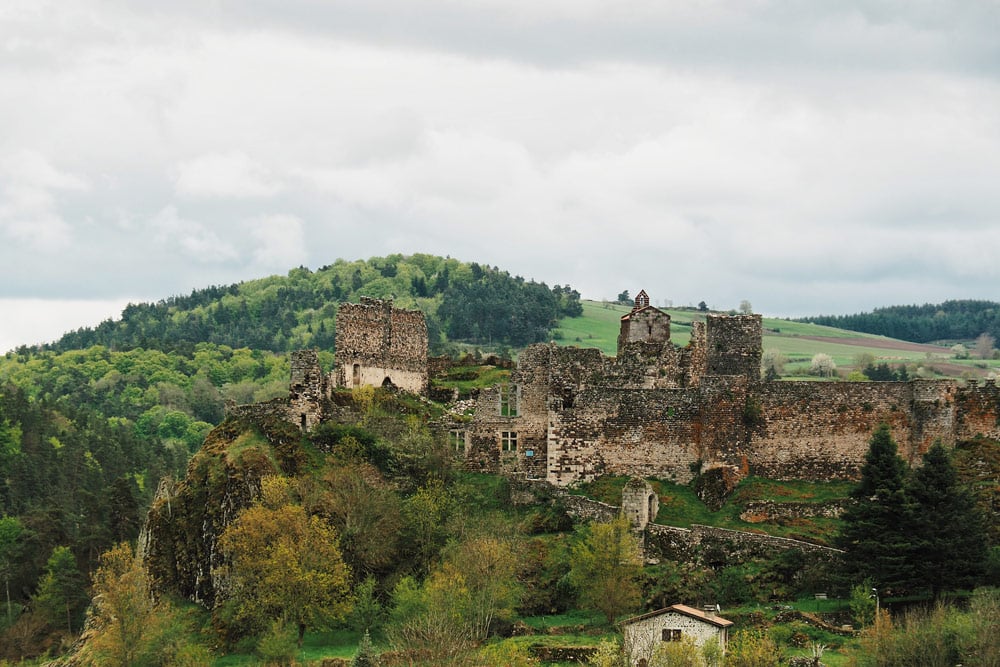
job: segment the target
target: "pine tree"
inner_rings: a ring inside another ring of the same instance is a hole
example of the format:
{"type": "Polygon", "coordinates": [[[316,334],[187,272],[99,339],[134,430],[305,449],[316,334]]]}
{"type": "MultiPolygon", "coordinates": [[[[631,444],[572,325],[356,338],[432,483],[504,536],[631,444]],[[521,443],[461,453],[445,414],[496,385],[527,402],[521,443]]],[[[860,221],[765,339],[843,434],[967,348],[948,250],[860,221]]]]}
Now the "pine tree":
{"type": "Polygon", "coordinates": [[[914,588],[929,588],[936,600],[941,592],[974,585],[987,560],[988,552],[984,519],[979,511],[971,494],[959,485],[957,473],[949,452],[937,441],[923,457],[923,465],[914,471],[907,486],[908,495],[915,508],[911,537],[914,550],[914,588]]]}
{"type": "Polygon", "coordinates": [[[905,494],[906,463],[897,455],[897,447],[886,424],[881,424],[870,439],[865,463],[861,471],[861,481],[851,494],[855,502],[843,515],[844,526],[838,540],[840,547],[846,551],[844,559],[845,571],[854,584],[869,579],[880,589],[904,586],[913,581],[912,558],[913,551],[908,532],[911,515],[910,507],[905,494]]]}

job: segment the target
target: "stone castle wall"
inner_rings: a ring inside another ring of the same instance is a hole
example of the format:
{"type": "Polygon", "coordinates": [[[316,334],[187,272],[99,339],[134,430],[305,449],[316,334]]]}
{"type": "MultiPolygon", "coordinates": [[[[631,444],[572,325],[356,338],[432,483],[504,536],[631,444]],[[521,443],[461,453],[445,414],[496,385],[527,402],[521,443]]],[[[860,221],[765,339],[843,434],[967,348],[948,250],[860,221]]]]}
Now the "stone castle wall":
{"type": "Polygon", "coordinates": [[[980,434],[1000,438],[1000,391],[994,382],[963,387],[955,381],[866,382],[761,382],[760,372],[762,327],[760,315],[711,316],[705,324],[694,323],[690,344],[685,348],[648,340],[624,343],[617,358],[606,358],[597,351],[538,344],[523,351],[512,379],[522,399],[519,414],[501,419],[477,412],[471,455],[480,468],[543,478],[561,486],[607,474],[659,477],[688,483],[697,471],[725,466],[742,475],[753,473],[780,479],[850,479],[859,476],[871,434],[879,423],[889,423],[904,459],[915,464],[936,439],[952,446],[956,440],[980,434]],[[530,460],[497,452],[499,430],[523,432],[536,456],[530,460]],[[537,454],[545,451],[547,462],[542,466],[537,454]]]}

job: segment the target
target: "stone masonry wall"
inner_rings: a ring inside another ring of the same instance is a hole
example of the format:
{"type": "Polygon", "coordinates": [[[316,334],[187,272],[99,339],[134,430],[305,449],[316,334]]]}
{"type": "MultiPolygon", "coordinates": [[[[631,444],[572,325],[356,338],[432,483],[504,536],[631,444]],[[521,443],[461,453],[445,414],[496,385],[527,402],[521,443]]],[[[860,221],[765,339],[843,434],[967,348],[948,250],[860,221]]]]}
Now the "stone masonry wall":
{"type": "Polygon", "coordinates": [[[995,381],[987,380],[982,386],[974,381],[969,381],[966,387],[956,392],[956,430],[958,438],[967,439],[980,434],[986,437],[1000,439],[1000,390],[995,381]]]}
{"type": "Polygon", "coordinates": [[[551,412],[550,417],[549,462],[547,479],[554,484],[564,485],[574,481],[591,479],[602,474],[626,474],[640,477],[655,476],[670,478],[682,483],[689,481],[693,475],[693,464],[701,458],[696,425],[699,423],[697,397],[685,390],[625,390],[598,388],[582,391],[574,408],[551,412]]]}
{"type": "Polygon", "coordinates": [[[762,351],[762,319],[760,315],[707,315],[707,375],[738,375],[750,378],[759,377],[762,351]]]}
{"type": "Polygon", "coordinates": [[[763,424],[755,432],[746,453],[753,473],[780,479],[825,479],[858,477],[871,434],[881,422],[889,423],[903,458],[913,464],[937,437],[949,444],[954,443],[953,414],[955,386],[952,382],[866,382],[856,383],[773,382],[762,385],[759,396],[763,424]]]}
{"type": "Polygon", "coordinates": [[[368,384],[380,386],[387,380],[397,387],[415,393],[427,393],[427,354],[428,338],[425,320],[421,312],[393,308],[391,300],[386,301],[362,297],[360,304],[342,303],[337,311],[336,356],[337,362],[336,385],[347,387],[368,384]]]}
{"type": "Polygon", "coordinates": [[[290,360],[291,372],[288,406],[289,420],[306,431],[314,427],[323,418],[323,406],[329,392],[327,378],[322,374],[316,349],[292,351],[290,360]]]}
{"type": "Polygon", "coordinates": [[[637,308],[621,319],[621,327],[618,342],[618,349],[619,355],[626,344],[638,342],[666,343],[670,341],[670,323],[671,319],[669,315],[653,307],[637,308]]]}

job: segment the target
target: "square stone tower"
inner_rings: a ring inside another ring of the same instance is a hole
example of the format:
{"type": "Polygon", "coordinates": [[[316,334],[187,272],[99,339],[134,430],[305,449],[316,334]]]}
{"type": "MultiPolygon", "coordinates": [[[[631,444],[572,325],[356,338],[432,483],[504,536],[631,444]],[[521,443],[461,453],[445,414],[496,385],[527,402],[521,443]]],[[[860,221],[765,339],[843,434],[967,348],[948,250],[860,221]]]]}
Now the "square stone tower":
{"type": "Polygon", "coordinates": [[[392,300],[382,300],[362,297],[360,304],[342,303],[338,309],[336,325],[336,386],[341,387],[355,387],[363,385],[394,387],[417,394],[425,394],[428,386],[427,354],[428,338],[426,323],[422,311],[393,308],[392,300]]]}

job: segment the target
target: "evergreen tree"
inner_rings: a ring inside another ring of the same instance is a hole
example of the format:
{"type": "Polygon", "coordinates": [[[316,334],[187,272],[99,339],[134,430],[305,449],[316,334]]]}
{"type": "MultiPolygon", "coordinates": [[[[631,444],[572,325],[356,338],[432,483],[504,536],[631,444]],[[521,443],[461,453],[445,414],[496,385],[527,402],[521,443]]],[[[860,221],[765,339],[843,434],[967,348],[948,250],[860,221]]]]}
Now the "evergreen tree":
{"type": "Polygon", "coordinates": [[[936,599],[941,592],[974,585],[987,560],[988,552],[984,519],[980,513],[971,494],[959,485],[957,474],[949,453],[940,442],[935,442],[923,458],[923,465],[913,472],[907,486],[908,495],[916,509],[912,528],[914,587],[930,589],[936,599]]]}
{"type": "Polygon", "coordinates": [[[79,617],[84,609],[87,600],[83,588],[83,576],[78,569],[75,558],[69,548],[60,546],[54,549],[48,561],[45,574],[40,581],[38,593],[35,599],[36,608],[41,612],[52,627],[65,626],[67,632],[72,633],[75,628],[79,628],[79,617]]]}
{"type": "Polygon", "coordinates": [[[840,547],[846,551],[844,562],[846,573],[854,583],[870,579],[878,588],[890,588],[904,586],[913,580],[912,561],[912,548],[908,534],[911,512],[905,493],[906,463],[898,456],[896,443],[892,439],[888,425],[882,424],[877,428],[870,441],[865,463],[861,471],[861,481],[851,495],[856,502],[843,514],[844,526],[838,540],[840,547]]]}

